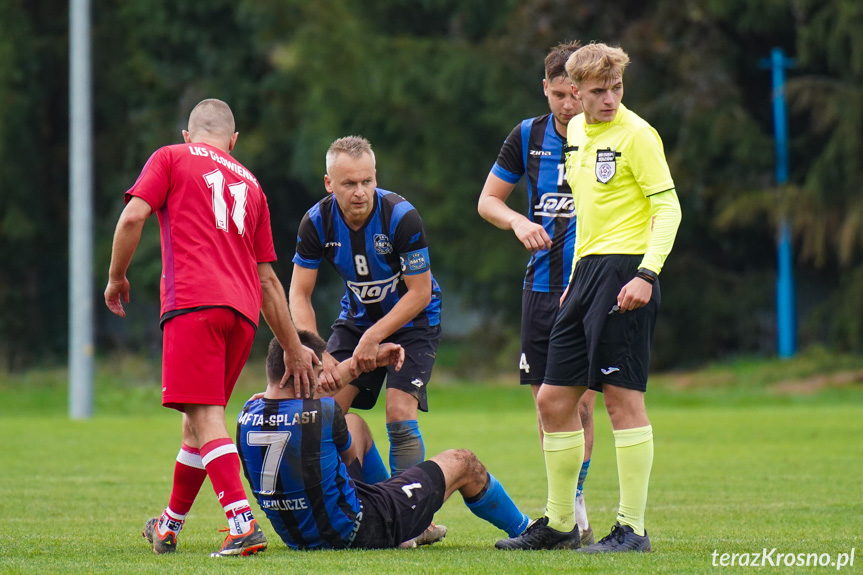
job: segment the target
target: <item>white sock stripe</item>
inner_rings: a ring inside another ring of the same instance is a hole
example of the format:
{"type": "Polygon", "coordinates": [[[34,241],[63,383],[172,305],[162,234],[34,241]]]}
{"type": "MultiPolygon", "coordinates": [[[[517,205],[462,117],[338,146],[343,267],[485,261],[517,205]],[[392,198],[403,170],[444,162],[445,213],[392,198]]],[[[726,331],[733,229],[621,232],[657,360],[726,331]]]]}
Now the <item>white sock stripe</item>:
{"type": "Polygon", "coordinates": [[[245,508],[246,507],[250,507],[249,503],[247,499],[242,499],[225,506],[223,508],[226,513],[233,512],[239,509],[245,508]]]}
{"type": "Polygon", "coordinates": [[[205,467],[200,454],[191,453],[181,448],[177,456],[177,462],[190,467],[200,469],[205,469],[205,467]]]}
{"type": "Polygon", "coordinates": [[[169,517],[178,521],[184,521],[186,515],[182,514],[179,514],[170,509],[170,507],[165,508],[165,512],[169,517]]]}
{"type": "Polygon", "coordinates": [[[236,446],[232,443],[226,444],[216,448],[209,452],[206,456],[202,457],[202,462],[204,466],[208,465],[210,462],[219,457],[233,453],[238,454],[236,446]]]}

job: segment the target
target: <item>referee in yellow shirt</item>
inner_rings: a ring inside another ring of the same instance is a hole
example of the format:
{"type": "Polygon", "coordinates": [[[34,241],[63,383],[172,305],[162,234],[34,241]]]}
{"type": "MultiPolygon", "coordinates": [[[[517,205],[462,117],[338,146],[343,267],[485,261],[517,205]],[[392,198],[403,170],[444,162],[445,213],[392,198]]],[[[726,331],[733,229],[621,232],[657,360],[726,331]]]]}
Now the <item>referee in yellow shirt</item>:
{"type": "Polygon", "coordinates": [[[647,122],[622,105],[624,70],[630,59],[624,50],[597,43],[584,46],[571,55],[565,66],[584,112],[568,124],[566,174],[574,197],[577,233],[573,273],[551,336],[545,380],[538,393],[537,404],[545,434],[544,449],[548,483],[547,515],[537,520],[520,536],[497,542],[496,547],[503,549],[577,548],[579,539],[574,517],[573,499],[584,446],[583,430],[577,412],[578,401],[587,388],[602,392],[614,432],[621,496],[616,522],[609,535],[580,552],[652,551],[643,523],[653,454],[653,436],[644,401],[652,336],[661,296],[658,276],[672,247],[681,218],[680,208],[659,135],[647,122]]]}

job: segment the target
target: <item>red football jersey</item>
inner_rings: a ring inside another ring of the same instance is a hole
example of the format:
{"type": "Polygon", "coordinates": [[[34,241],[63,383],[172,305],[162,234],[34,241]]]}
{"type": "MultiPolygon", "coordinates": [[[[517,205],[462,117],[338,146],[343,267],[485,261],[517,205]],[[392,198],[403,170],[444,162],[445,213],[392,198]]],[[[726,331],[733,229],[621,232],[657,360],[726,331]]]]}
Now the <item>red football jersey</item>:
{"type": "Polygon", "coordinates": [[[229,306],[258,325],[263,298],[256,263],[276,261],[268,207],[264,193],[255,177],[227,153],[205,143],[172,145],[161,148],[151,156],[134,185],[125,194],[126,203],[135,195],[146,201],[157,214],[160,223],[163,270],[161,280],[161,313],[203,306],[229,306]]]}

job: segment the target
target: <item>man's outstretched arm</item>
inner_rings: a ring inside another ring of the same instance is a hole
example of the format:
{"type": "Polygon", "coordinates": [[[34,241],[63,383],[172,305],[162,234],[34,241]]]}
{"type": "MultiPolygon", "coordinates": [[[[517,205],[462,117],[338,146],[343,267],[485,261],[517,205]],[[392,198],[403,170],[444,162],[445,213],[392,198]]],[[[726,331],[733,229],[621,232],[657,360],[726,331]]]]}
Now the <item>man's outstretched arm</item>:
{"type": "Polygon", "coordinates": [[[280,281],[269,263],[259,263],[257,269],[262,288],[263,298],[261,312],[274,335],[285,351],[284,358],[286,370],[283,382],[293,377],[295,398],[310,397],[310,386],[317,383],[314,367],[320,363],[314,352],[301,344],[297,332],[290,315],[285,292],[280,281]]]}

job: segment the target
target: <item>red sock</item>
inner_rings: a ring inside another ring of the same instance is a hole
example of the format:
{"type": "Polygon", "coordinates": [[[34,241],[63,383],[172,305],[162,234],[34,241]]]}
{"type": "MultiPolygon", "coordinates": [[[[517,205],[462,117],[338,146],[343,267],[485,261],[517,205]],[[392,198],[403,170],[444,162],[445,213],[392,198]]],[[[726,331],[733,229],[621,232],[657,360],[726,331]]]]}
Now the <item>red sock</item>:
{"type": "Polygon", "coordinates": [[[191,447],[183,443],[176,460],[172,490],[168,507],[171,515],[178,519],[183,519],[190,510],[197,495],[207,475],[199,450],[191,447]]]}
{"type": "Polygon", "coordinates": [[[225,511],[228,519],[251,509],[250,508],[240,476],[240,462],[236,447],[229,438],[220,438],[207,443],[200,448],[202,460],[220,503],[225,511]]]}

